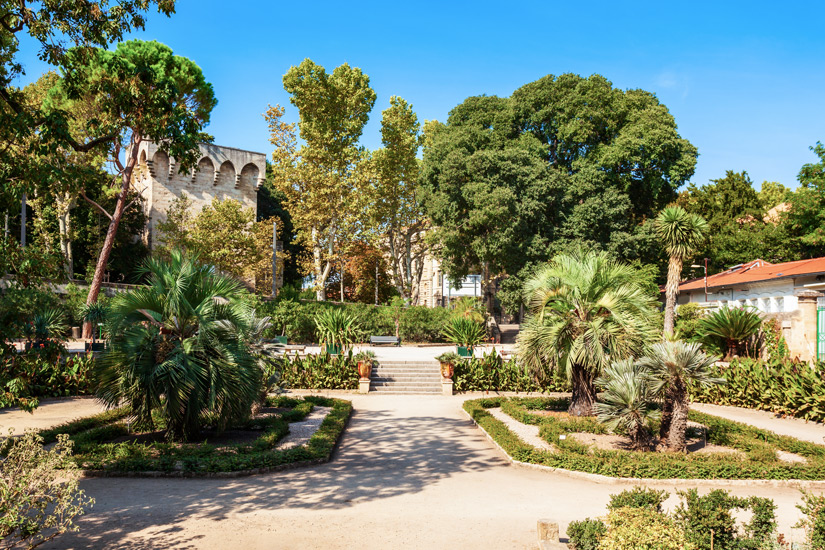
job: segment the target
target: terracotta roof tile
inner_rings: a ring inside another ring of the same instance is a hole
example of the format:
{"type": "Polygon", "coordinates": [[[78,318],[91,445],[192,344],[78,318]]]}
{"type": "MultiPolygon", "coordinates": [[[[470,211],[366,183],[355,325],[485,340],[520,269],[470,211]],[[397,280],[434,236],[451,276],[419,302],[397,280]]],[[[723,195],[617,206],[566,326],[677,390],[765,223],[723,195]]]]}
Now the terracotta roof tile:
{"type": "MultiPolygon", "coordinates": [[[[764,281],[790,277],[825,273],[825,257],[774,264],[758,259],[717,274],[708,277],[707,286],[711,288],[764,281]]],[[[704,290],[704,277],[684,281],[679,287],[679,291],[704,290]]]]}

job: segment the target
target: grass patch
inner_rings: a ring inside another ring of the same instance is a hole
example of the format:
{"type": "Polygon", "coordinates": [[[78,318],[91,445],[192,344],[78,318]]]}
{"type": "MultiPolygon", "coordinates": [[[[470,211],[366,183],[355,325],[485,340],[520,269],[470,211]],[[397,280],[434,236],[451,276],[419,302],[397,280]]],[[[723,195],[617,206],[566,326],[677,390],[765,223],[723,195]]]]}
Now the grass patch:
{"type": "Polygon", "coordinates": [[[75,444],[73,459],[80,468],[91,474],[110,475],[133,475],[138,474],[164,475],[206,476],[224,473],[242,474],[278,469],[287,465],[328,460],[347,422],[352,410],[351,402],[338,399],[308,396],[304,399],[277,397],[267,397],[266,406],[288,409],[276,416],[254,419],[233,429],[248,430],[261,434],[252,441],[214,445],[208,441],[194,443],[116,441],[125,437],[134,439],[140,435],[130,432],[128,423],[124,420],[129,417],[129,409],[117,409],[75,421],[40,432],[46,441],[53,441],[59,433],[68,433],[75,444]],[[289,432],[289,422],[303,421],[315,405],[333,408],[314,435],[302,446],[279,450],[274,448],[289,432]]]}
{"type": "Polygon", "coordinates": [[[581,418],[541,415],[536,411],[563,410],[567,405],[566,400],[549,398],[508,398],[500,397],[465,401],[464,408],[470,415],[513,459],[523,462],[614,477],[665,479],[760,479],[783,480],[825,480],[825,447],[691,410],[689,418],[708,427],[708,443],[731,447],[744,452],[745,457],[729,454],[708,454],[652,453],[612,450],[597,450],[568,438],[560,440],[558,435],[577,432],[605,433],[604,427],[591,418],[581,418]],[[502,422],[493,417],[486,409],[500,406],[504,412],[523,423],[539,426],[539,435],[555,447],[557,452],[540,450],[523,442],[502,422]],[[776,458],[778,449],[806,457],[807,463],[785,463],[776,458]]]}

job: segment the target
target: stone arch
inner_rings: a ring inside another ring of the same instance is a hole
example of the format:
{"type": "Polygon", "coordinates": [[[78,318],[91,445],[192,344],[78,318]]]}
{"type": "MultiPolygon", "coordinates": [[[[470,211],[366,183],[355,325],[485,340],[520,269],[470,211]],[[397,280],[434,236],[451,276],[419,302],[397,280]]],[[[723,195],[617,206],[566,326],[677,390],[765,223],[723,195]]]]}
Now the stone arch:
{"type": "Polygon", "coordinates": [[[214,184],[215,180],[215,165],[209,157],[203,157],[198,161],[195,182],[197,186],[210,186],[214,184]]]}
{"type": "Polygon", "coordinates": [[[231,161],[227,160],[220,166],[218,178],[216,184],[220,186],[221,189],[233,189],[236,185],[236,171],[234,166],[231,161]]]}
{"type": "Polygon", "coordinates": [[[156,179],[165,179],[168,177],[169,165],[169,157],[164,151],[156,151],[152,159],[153,169],[154,175],[156,179]]]}
{"type": "Polygon", "coordinates": [[[248,163],[243,168],[241,172],[239,186],[245,189],[250,189],[255,190],[257,187],[257,182],[260,172],[256,164],[248,163]]]}

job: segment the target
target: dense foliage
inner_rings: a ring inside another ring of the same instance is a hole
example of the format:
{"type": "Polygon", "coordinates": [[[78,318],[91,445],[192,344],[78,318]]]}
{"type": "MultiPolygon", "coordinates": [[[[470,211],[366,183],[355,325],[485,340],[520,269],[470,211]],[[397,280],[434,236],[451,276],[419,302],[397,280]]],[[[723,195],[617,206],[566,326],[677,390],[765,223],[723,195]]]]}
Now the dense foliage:
{"type": "Polygon", "coordinates": [[[730,405],[765,410],[819,422],[825,421],[825,364],[819,363],[814,365],[784,360],[772,360],[736,359],[726,366],[721,365],[714,367],[714,375],[726,380],[725,384],[711,387],[699,387],[693,384],[690,389],[691,398],[696,401],[721,405],[730,405]]]}
{"type": "Polygon", "coordinates": [[[498,353],[485,353],[480,357],[474,357],[460,360],[454,364],[453,382],[455,391],[531,392],[554,391],[569,391],[569,385],[564,379],[552,378],[539,384],[528,370],[515,359],[504,360],[498,353]]]}
{"type": "Polygon", "coordinates": [[[707,439],[709,443],[730,447],[740,452],[739,456],[728,454],[707,454],[643,453],[631,451],[595,450],[569,437],[562,439],[562,435],[579,432],[594,433],[606,433],[606,428],[591,417],[567,417],[556,415],[534,414],[533,410],[563,411],[568,405],[568,399],[538,398],[506,398],[497,397],[465,401],[464,408],[476,422],[515,460],[536,464],[615,477],[666,479],[825,479],[825,447],[786,436],[781,436],[743,424],[692,411],[689,418],[707,427],[707,439]],[[502,422],[493,417],[484,409],[499,406],[506,413],[520,422],[539,426],[539,436],[555,447],[554,452],[540,450],[525,443],[502,422]],[[776,453],[777,449],[806,457],[807,463],[791,463],[780,461],[776,453]]]}
{"type": "Polygon", "coordinates": [[[358,380],[357,361],[350,352],[345,355],[334,357],[324,353],[291,358],[282,362],[280,384],[284,388],[317,389],[358,389],[358,380]]]}

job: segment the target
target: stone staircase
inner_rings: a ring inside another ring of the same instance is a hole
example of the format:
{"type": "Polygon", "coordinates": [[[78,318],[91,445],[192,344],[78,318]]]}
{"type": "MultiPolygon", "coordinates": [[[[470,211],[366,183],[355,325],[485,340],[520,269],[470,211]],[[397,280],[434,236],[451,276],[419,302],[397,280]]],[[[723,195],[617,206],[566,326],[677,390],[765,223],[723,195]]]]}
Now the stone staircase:
{"type": "Polygon", "coordinates": [[[440,366],[438,362],[406,361],[380,361],[372,370],[370,380],[370,391],[389,394],[441,394],[441,383],[440,366]]]}

